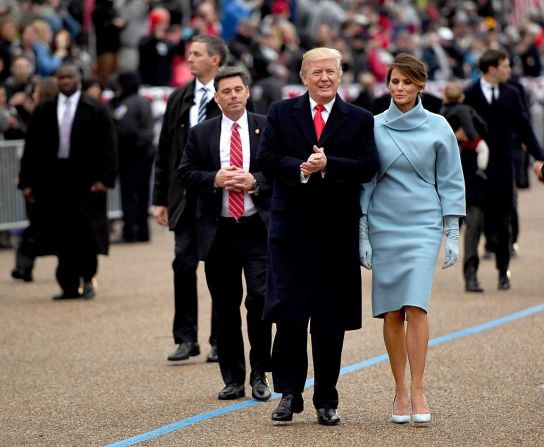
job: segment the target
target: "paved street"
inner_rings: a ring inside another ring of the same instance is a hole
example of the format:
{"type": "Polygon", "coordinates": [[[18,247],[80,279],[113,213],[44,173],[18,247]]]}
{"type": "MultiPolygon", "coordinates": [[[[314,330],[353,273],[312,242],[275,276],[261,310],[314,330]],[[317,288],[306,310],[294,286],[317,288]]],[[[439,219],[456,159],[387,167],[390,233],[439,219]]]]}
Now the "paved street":
{"type": "Polygon", "coordinates": [[[210,300],[202,271],[200,275],[200,342],[203,354],[175,365],[165,360],[174,347],[170,331],[173,308],[171,262],[173,254],[173,235],[155,226],[151,244],[113,245],[110,256],[100,258],[97,297],[94,301],[53,302],[50,298],[59,291],[54,278],[55,258],[38,258],[34,283],[15,282],[8,276],[14,259],[12,250],[0,250],[0,446],[103,446],[107,445],[188,446],[539,446],[544,445],[544,207],[544,186],[533,179],[533,188],[520,192],[520,256],[511,262],[512,290],[497,291],[497,275],[493,261],[482,261],[480,277],[485,294],[465,294],[459,264],[443,272],[438,266],[429,316],[433,344],[429,350],[426,376],[427,394],[434,420],[426,426],[389,424],[394,391],[381,333],[381,321],[370,318],[370,274],[364,270],[364,329],[347,334],[343,358],[346,369],[339,382],[341,425],[334,427],[318,426],[311,402],[312,387],[305,392],[306,408],[290,425],[275,425],[269,418],[278,401],[257,403],[249,398],[229,403],[217,400],[217,393],[223,387],[217,364],[204,363],[208,347],[210,300]]]}

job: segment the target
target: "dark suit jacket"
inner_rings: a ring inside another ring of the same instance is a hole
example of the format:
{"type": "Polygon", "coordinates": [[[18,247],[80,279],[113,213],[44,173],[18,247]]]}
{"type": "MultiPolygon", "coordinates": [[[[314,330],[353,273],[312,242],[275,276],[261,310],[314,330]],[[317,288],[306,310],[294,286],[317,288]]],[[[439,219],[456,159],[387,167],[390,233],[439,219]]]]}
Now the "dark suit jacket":
{"type": "Polygon", "coordinates": [[[310,107],[308,93],[302,96],[273,103],[269,110],[265,131],[262,137],[257,159],[263,171],[274,183],[270,214],[268,278],[264,317],[275,322],[290,322],[305,328],[311,316],[313,328],[356,329],[361,326],[361,277],[359,261],[359,220],[361,213],[359,200],[361,184],[371,180],[378,168],[378,160],[373,131],[374,118],[368,111],[344,102],[338,95],[319,141],[316,137],[310,107]],[[327,159],[326,176],[314,172],[306,185],[300,182],[300,165],[313,153],[313,144],[324,148],[327,159]]]}
{"type": "Polygon", "coordinates": [[[467,87],[465,91],[465,104],[472,106],[487,124],[488,133],[485,139],[489,147],[489,161],[486,173],[488,178],[487,185],[486,203],[494,208],[509,209],[513,206],[513,151],[518,150],[512,143],[512,138],[515,133],[526,146],[528,151],[538,160],[544,160],[544,155],[533,131],[527,111],[517,90],[512,86],[505,84],[499,84],[499,96],[496,105],[492,106],[488,103],[481,88],[479,79],[467,87]]]}
{"type": "MultiPolygon", "coordinates": [[[[221,167],[220,160],[220,139],[222,115],[206,121],[195,126],[190,130],[187,144],[178,173],[179,182],[196,193],[197,197],[196,212],[197,226],[196,224],[198,256],[201,260],[205,260],[216,235],[219,219],[221,215],[222,200],[224,189],[214,187],[215,176],[221,167]]],[[[271,184],[262,173],[256,162],[256,154],[262,132],[267,121],[264,116],[248,112],[248,119],[250,146],[250,171],[259,183],[259,192],[250,196],[264,224],[268,227],[269,212],[271,191],[271,184]]]]}
{"type": "Polygon", "coordinates": [[[117,155],[114,124],[109,111],[103,104],[82,94],[75,113],[71,131],[69,163],[70,174],[68,184],[58,184],[62,179],[55,178],[59,140],[57,112],[57,97],[39,104],[32,115],[27,134],[19,179],[19,189],[32,188],[35,199],[31,213],[31,220],[39,239],[38,246],[58,232],[73,219],[84,222],[89,226],[96,244],[96,252],[104,254],[108,253],[109,237],[106,202],[106,194],[90,192],[90,188],[97,180],[113,188],[117,169],[117,155]]]}
{"type": "MultiPolygon", "coordinates": [[[[175,228],[188,202],[187,192],[183,186],[176,182],[176,170],[179,166],[190,128],[189,114],[194,103],[195,89],[195,79],[184,86],[174,91],[169,97],[164,117],[158,145],[158,150],[155,163],[155,175],[153,197],[153,205],[168,206],[169,216],[169,226],[171,230],[175,228]]],[[[221,111],[214,100],[210,100],[207,105],[206,112],[208,118],[220,115],[221,111]]],[[[194,201],[189,194],[189,202],[194,201]]]]}

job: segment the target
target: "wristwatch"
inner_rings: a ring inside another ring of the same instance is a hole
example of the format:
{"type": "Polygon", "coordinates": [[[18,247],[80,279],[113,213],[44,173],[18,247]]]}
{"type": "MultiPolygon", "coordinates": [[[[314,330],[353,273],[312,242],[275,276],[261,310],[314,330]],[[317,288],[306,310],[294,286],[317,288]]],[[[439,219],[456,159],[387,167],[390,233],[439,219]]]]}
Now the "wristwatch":
{"type": "Polygon", "coordinates": [[[248,192],[251,194],[257,194],[259,191],[259,186],[258,182],[256,178],[254,178],[251,189],[248,192]]]}

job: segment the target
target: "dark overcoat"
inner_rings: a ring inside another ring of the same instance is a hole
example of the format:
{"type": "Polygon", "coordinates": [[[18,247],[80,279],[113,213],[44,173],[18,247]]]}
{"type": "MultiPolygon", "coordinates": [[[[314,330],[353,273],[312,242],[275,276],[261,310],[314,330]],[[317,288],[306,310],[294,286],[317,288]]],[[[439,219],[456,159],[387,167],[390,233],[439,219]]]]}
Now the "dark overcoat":
{"type": "MultiPolygon", "coordinates": [[[[178,178],[181,184],[197,193],[196,212],[197,226],[196,224],[197,242],[199,259],[205,260],[217,233],[219,219],[221,215],[223,190],[214,186],[215,176],[221,167],[220,156],[220,140],[222,116],[218,116],[194,126],[191,130],[178,172],[178,178]]],[[[256,155],[261,135],[266,123],[266,117],[261,115],[248,112],[248,122],[250,146],[250,163],[249,170],[258,182],[259,190],[257,194],[252,194],[251,198],[265,226],[268,227],[270,201],[272,184],[263,174],[257,164],[256,155]]]]}
{"type": "MultiPolygon", "coordinates": [[[[168,207],[169,229],[174,230],[188,202],[194,206],[194,198],[189,197],[187,201],[187,190],[176,181],[176,171],[181,161],[182,154],[186,144],[190,127],[190,110],[194,103],[196,81],[193,80],[186,85],[175,90],[170,96],[168,100],[158,145],[158,149],[155,161],[155,173],[153,193],[153,205],[164,206],[168,207]]],[[[214,100],[210,100],[206,107],[206,117],[209,118],[220,115],[221,111],[214,100]]]]}
{"type": "Polygon", "coordinates": [[[36,235],[37,254],[54,254],[57,247],[57,239],[63,237],[63,233],[77,226],[91,232],[96,254],[107,254],[109,246],[109,229],[107,215],[107,195],[103,193],[95,193],[89,189],[98,180],[112,189],[114,185],[117,168],[117,156],[114,124],[109,111],[103,104],[82,94],[73,119],[70,141],[70,153],[65,165],[67,176],[57,177],[58,169],[59,128],[57,116],[57,103],[58,97],[45,101],[37,106],[30,120],[22,159],[18,185],[20,189],[32,188],[35,201],[32,205],[30,218],[36,235]]]}
{"type": "Polygon", "coordinates": [[[284,322],[305,327],[311,317],[311,328],[349,330],[361,328],[362,306],[361,277],[359,259],[359,221],[361,214],[359,199],[362,183],[370,181],[376,172],[379,164],[373,134],[373,117],[368,111],[344,102],[338,95],[320,139],[316,140],[308,94],[302,96],[273,103],[269,110],[266,127],[260,143],[257,159],[265,175],[273,181],[269,230],[268,273],[264,317],[274,322],[284,322]],[[313,153],[313,144],[324,148],[327,159],[326,174],[314,173],[306,184],[301,182],[300,165],[313,153]]]}
{"type": "Polygon", "coordinates": [[[485,193],[485,201],[488,206],[499,209],[510,209],[513,205],[514,198],[513,157],[513,151],[519,150],[519,146],[514,145],[512,139],[515,133],[525,145],[528,152],[538,160],[544,159],[544,155],[531,126],[530,120],[519,93],[515,88],[507,84],[499,84],[499,98],[493,106],[487,102],[480,85],[479,79],[465,89],[465,103],[473,107],[486,123],[488,132],[485,139],[489,147],[489,160],[486,172],[487,178],[485,193]]]}

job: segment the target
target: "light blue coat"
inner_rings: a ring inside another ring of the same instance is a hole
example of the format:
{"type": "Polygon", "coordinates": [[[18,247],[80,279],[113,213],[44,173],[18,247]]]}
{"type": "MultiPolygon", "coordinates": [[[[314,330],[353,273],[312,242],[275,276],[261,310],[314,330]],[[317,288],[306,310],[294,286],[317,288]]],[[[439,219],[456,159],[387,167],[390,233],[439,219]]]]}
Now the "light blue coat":
{"type": "Polygon", "coordinates": [[[407,305],[419,307],[427,311],[438,253],[440,249],[443,215],[465,216],[465,190],[458,145],[452,129],[443,117],[425,110],[418,99],[418,105],[408,112],[402,113],[392,101],[388,110],[375,117],[374,135],[380,162],[380,168],[375,178],[364,186],[361,196],[361,207],[363,214],[368,214],[369,238],[373,250],[372,257],[373,278],[372,283],[372,295],[373,315],[380,318],[388,311],[398,310],[407,305]]]}

